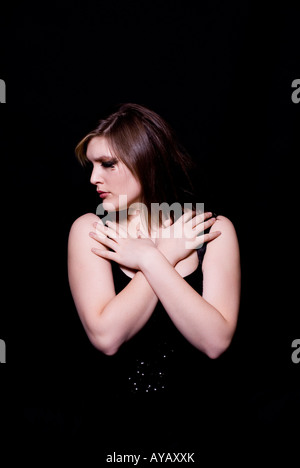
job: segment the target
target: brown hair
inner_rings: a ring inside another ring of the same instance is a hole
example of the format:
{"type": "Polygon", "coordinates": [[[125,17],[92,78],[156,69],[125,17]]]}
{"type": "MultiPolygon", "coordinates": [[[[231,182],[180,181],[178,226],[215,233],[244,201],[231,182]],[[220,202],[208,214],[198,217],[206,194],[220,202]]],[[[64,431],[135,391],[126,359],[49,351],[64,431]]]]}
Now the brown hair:
{"type": "Polygon", "coordinates": [[[88,144],[92,138],[101,136],[105,137],[113,154],[124,163],[139,181],[142,187],[142,201],[147,207],[150,212],[151,203],[161,203],[165,202],[170,205],[175,202],[179,202],[183,207],[183,203],[191,203],[195,205],[193,184],[191,178],[191,174],[194,168],[193,160],[181,146],[178,142],[173,131],[163,118],[156,113],[140,105],[128,103],[122,105],[113,113],[106,118],[100,121],[98,126],[80,141],[75,150],[78,159],[83,165],[87,160],[86,153],[88,144]]]}

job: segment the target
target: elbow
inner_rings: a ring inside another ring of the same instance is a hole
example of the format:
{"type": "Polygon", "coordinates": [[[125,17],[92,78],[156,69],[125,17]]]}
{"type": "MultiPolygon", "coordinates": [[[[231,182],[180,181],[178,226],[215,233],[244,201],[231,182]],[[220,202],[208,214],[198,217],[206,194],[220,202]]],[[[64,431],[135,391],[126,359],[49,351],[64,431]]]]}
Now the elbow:
{"type": "Polygon", "coordinates": [[[230,346],[235,332],[236,327],[236,323],[232,324],[227,323],[226,329],[219,329],[217,333],[211,334],[205,345],[204,350],[205,354],[211,359],[216,359],[220,357],[230,346]]]}
{"type": "Polygon", "coordinates": [[[112,356],[116,354],[119,348],[119,345],[118,345],[112,340],[107,337],[101,337],[91,333],[90,334],[89,332],[88,337],[91,343],[96,349],[100,351],[104,354],[108,356],[112,356]]]}
{"type": "Polygon", "coordinates": [[[110,346],[104,347],[102,345],[101,349],[100,346],[98,349],[104,354],[107,356],[112,356],[116,354],[119,348],[118,347],[114,347],[110,346]]]}
{"type": "Polygon", "coordinates": [[[82,323],[87,336],[90,342],[93,346],[95,348],[99,351],[108,356],[112,356],[116,354],[121,344],[117,339],[107,332],[100,330],[94,326],[94,324],[86,320],[85,319],[82,323]]]}
{"type": "Polygon", "coordinates": [[[206,355],[211,359],[213,360],[218,358],[224,353],[227,348],[215,347],[211,347],[206,351],[206,355]]]}
{"type": "Polygon", "coordinates": [[[117,347],[107,347],[109,348],[104,348],[102,351],[105,355],[110,356],[112,356],[116,354],[119,348],[117,347]]]}
{"type": "Polygon", "coordinates": [[[229,347],[231,342],[231,338],[229,339],[225,339],[221,340],[221,339],[216,342],[213,342],[206,346],[205,353],[211,360],[216,359],[220,357],[229,347]]]}

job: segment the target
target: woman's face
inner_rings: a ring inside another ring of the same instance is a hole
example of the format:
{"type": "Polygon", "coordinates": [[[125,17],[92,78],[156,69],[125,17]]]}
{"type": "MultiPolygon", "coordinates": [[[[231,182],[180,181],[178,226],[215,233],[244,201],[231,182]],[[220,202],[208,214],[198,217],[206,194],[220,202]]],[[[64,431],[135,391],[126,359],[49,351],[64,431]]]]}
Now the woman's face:
{"type": "Polygon", "coordinates": [[[92,184],[96,186],[100,197],[103,201],[103,207],[107,212],[118,211],[128,208],[132,204],[140,201],[142,190],[140,182],[135,177],[126,165],[112,154],[106,141],[105,137],[93,137],[90,141],[87,147],[87,159],[93,164],[93,168],[90,180],[92,184]]]}

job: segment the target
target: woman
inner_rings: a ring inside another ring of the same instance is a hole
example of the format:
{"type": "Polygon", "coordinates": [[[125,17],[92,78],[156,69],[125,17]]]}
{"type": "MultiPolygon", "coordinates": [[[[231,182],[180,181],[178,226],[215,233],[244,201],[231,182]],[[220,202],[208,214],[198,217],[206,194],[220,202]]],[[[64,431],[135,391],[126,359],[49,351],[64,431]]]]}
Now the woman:
{"type": "Polygon", "coordinates": [[[77,145],[76,154],[81,163],[89,162],[93,166],[91,180],[103,202],[101,208],[112,218],[105,223],[93,214],[86,214],[76,220],[70,230],[68,252],[69,283],[75,304],[84,328],[92,344],[104,354],[121,356],[119,370],[128,390],[134,392],[164,391],[175,384],[176,375],[183,370],[192,355],[203,353],[213,359],[221,355],[229,346],[237,324],[240,295],[240,267],[238,242],[233,224],[224,216],[213,217],[211,213],[200,213],[195,203],[190,175],[192,168],[191,159],[176,141],[174,134],[165,121],[153,111],[136,104],[125,104],[105,119],[77,145]]]}

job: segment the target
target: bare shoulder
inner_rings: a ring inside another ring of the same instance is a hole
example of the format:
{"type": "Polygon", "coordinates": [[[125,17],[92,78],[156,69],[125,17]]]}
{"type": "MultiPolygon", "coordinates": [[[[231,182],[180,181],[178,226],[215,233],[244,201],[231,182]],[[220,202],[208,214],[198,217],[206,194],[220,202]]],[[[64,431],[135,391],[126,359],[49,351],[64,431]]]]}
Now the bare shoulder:
{"type": "Polygon", "coordinates": [[[222,215],[218,215],[216,218],[216,221],[213,226],[212,225],[211,231],[231,232],[232,234],[236,234],[234,225],[230,219],[222,215]]]}
{"type": "MultiPolygon", "coordinates": [[[[74,254],[77,258],[80,253],[81,249],[84,255],[87,248],[89,252],[89,258],[94,259],[95,255],[94,254],[90,255],[90,250],[94,247],[106,249],[102,244],[100,244],[90,237],[89,234],[91,231],[95,231],[95,227],[92,225],[96,222],[100,222],[100,218],[96,215],[92,213],[86,213],[75,220],[72,225],[69,234],[68,245],[68,249],[69,255],[74,254]]],[[[101,262],[101,259],[98,259],[98,263],[107,263],[107,261],[101,262]]]]}
{"type": "Polygon", "coordinates": [[[97,256],[92,252],[92,248],[105,249],[107,248],[88,235],[96,230],[92,223],[101,221],[99,217],[92,213],[88,213],[81,216],[74,221],[70,230],[68,244],[68,269],[71,288],[76,296],[76,292],[83,289],[88,290],[87,283],[91,285],[94,281],[97,286],[97,290],[101,290],[100,284],[102,285],[106,284],[103,279],[103,274],[111,283],[111,264],[109,260],[97,256]]]}
{"type": "Polygon", "coordinates": [[[233,261],[234,257],[237,261],[239,258],[239,247],[237,235],[236,230],[231,220],[224,216],[220,215],[216,217],[216,221],[211,228],[211,232],[218,231],[222,233],[216,238],[207,244],[207,252],[204,258],[206,262],[216,257],[219,259],[227,259],[230,257],[233,261]]]}
{"type": "Polygon", "coordinates": [[[90,231],[95,231],[93,223],[100,220],[94,213],[87,213],[74,221],[70,229],[68,247],[68,272],[69,284],[76,308],[85,329],[91,341],[96,343],[94,332],[96,328],[97,321],[96,317],[103,308],[115,295],[112,271],[110,261],[95,255],[92,251],[92,247],[106,248],[89,236],[90,231]]]}
{"type": "Polygon", "coordinates": [[[219,236],[212,240],[208,243],[202,266],[203,274],[203,298],[221,312],[224,318],[227,320],[229,333],[228,337],[230,342],[236,326],[239,311],[241,284],[241,273],[239,247],[236,231],[232,222],[224,216],[218,216],[216,221],[210,230],[222,232],[219,236]]]}
{"type": "Polygon", "coordinates": [[[99,217],[92,213],[86,213],[75,220],[71,226],[69,234],[69,248],[73,243],[77,244],[79,239],[87,238],[89,232],[94,230],[93,223],[100,221],[99,217]]]}
{"type": "Polygon", "coordinates": [[[211,228],[211,232],[218,231],[222,232],[221,233],[221,234],[216,240],[218,239],[223,241],[231,239],[232,241],[233,239],[237,240],[237,236],[235,228],[231,220],[228,218],[224,216],[221,215],[216,217],[216,220],[214,224],[211,228]]]}
{"type": "Polygon", "coordinates": [[[87,213],[77,218],[73,223],[70,230],[70,234],[76,233],[76,232],[92,228],[94,222],[99,222],[100,220],[98,216],[92,213],[87,213]]]}

